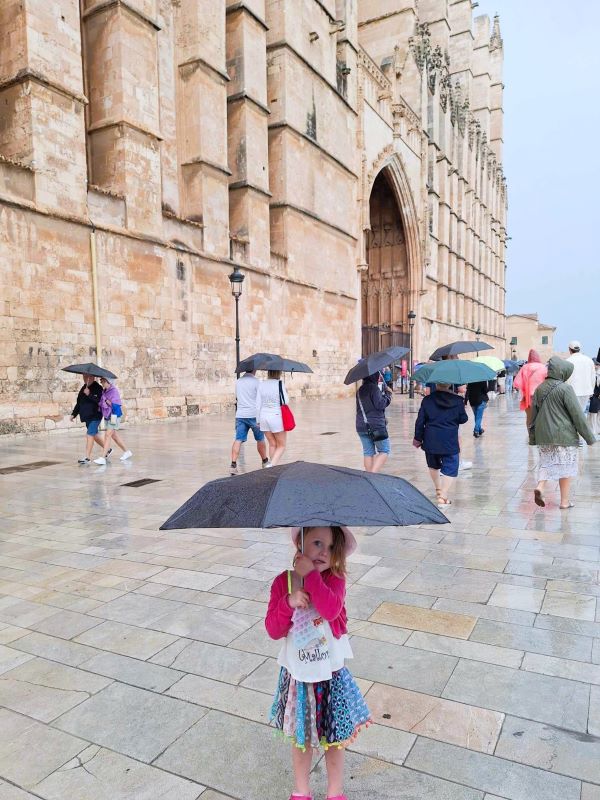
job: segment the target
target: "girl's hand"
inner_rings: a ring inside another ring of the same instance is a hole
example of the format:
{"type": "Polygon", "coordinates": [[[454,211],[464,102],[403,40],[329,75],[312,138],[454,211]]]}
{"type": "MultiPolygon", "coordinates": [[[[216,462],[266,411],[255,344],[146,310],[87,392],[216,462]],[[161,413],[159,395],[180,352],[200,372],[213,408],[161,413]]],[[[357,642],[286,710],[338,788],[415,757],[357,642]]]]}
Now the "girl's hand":
{"type": "Polygon", "coordinates": [[[300,589],[288,595],[288,602],[289,606],[293,609],[298,608],[307,608],[310,602],[308,593],[302,589],[300,589]]]}
{"type": "Polygon", "coordinates": [[[301,553],[297,553],[294,559],[294,568],[297,574],[298,574],[303,578],[315,569],[314,565],[311,559],[307,556],[301,553]]]}

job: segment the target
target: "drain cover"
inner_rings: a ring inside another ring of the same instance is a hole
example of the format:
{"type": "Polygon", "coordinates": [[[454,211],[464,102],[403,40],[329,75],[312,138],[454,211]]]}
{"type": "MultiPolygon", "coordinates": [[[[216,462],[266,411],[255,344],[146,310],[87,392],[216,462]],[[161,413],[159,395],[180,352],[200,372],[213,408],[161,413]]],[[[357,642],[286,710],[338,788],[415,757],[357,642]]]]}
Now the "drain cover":
{"type": "Polygon", "coordinates": [[[0,475],[5,475],[13,473],[22,472],[38,469],[43,467],[62,463],[57,461],[47,461],[40,461],[8,467],[0,468],[0,475]]]}
{"type": "Polygon", "coordinates": [[[319,434],[325,436],[331,435],[335,435],[339,433],[338,432],[332,431],[329,431],[319,434]]]}
{"type": "Polygon", "coordinates": [[[122,484],[122,486],[131,487],[137,488],[142,486],[156,482],[160,482],[161,479],[142,478],[144,479],[139,479],[134,481],[122,484]]]}

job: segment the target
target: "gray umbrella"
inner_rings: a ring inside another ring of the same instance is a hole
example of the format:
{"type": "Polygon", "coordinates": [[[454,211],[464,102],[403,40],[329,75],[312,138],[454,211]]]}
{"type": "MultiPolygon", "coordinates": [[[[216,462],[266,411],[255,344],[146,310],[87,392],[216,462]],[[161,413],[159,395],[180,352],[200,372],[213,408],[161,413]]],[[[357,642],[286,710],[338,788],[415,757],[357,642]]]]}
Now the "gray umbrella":
{"type": "Polygon", "coordinates": [[[287,372],[294,372],[313,373],[312,369],[305,363],[285,358],[275,354],[267,353],[257,353],[239,362],[236,369],[236,373],[259,370],[263,371],[272,370],[287,372]]]}
{"type": "Polygon", "coordinates": [[[441,360],[445,356],[458,355],[469,352],[478,352],[482,350],[493,349],[493,346],[481,341],[466,341],[462,340],[446,344],[436,349],[429,359],[435,361],[441,360]]]}
{"type": "Polygon", "coordinates": [[[91,362],[80,364],[74,364],[62,369],[64,371],[79,374],[89,374],[98,377],[103,377],[111,379],[116,379],[117,377],[115,374],[91,362]]]}
{"type": "Polygon", "coordinates": [[[405,479],[385,474],[369,473],[344,467],[298,461],[270,469],[253,471],[241,476],[214,480],[205,485],[188,500],[161,526],[161,530],[192,528],[263,528],[293,526],[326,526],[336,524],[367,526],[401,526],[425,523],[447,523],[447,518],[420,492],[405,479]]]}
{"type": "Polygon", "coordinates": [[[390,365],[401,358],[409,352],[409,349],[401,346],[392,346],[384,350],[372,354],[359,360],[357,364],[349,370],[344,380],[344,384],[349,385],[377,372],[390,365]]]}

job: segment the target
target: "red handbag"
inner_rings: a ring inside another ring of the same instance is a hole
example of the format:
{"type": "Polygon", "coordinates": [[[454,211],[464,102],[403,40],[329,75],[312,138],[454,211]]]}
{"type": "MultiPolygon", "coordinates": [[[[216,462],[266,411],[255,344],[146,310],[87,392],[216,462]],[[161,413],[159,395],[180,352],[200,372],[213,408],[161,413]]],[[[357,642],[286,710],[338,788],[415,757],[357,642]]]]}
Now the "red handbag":
{"type": "Polygon", "coordinates": [[[280,379],[279,384],[279,396],[283,427],[284,431],[292,431],[296,426],[294,416],[289,406],[285,402],[283,391],[282,381],[280,379]]]}

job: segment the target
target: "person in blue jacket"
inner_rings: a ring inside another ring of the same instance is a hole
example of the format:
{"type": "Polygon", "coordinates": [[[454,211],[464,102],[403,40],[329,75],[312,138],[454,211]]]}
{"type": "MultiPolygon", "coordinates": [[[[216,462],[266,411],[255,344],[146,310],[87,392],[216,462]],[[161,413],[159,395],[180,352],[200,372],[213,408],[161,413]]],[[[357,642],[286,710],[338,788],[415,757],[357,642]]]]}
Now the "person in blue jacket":
{"type": "Polygon", "coordinates": [[[460,447],[459,442],[459,426],[468,421],[463,398],[452,392],[449,384],[437,384],[435,392],[423,399],[416,422],[413,445],[424,450],[429,471],[436,490],[438,507],[452,504],[448,497],[452,481],[458,476],[460,447]]]}

